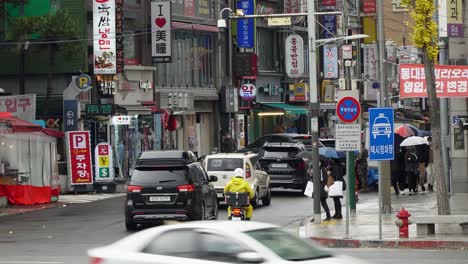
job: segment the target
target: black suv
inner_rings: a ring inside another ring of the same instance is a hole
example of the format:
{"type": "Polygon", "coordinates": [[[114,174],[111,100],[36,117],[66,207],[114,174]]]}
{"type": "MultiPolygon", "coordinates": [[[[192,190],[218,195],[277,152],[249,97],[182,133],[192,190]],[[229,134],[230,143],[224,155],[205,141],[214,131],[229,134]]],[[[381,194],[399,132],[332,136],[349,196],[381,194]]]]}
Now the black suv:
{"type": "Polygon", "coordinates": [[[280,187],[294,189],[299,189],[304,191],[308,181],[307,166],[306,160],[298,154],[302,153],[306,151],[304,144],[300,143],[266,143],[259,152],[259,163],[262,169],[267,172],[271,180],[271,187],[280,187]]]}
{"type": "MultiPolygon", "coordinates": [[[[262,146],[266,143],[288,142],[291,143],[303,143],[307,150],[311,151],[312,147],[311,135],[306,134],[288,133],[278,133],[274,134],[270,134],[258,138],[252,143],[241,149],[237,151],[242,153],[250,151],[256,153],[260,151],[262,146]]],[[[323,143],[319,143],[319,147],[323,147],[323,143]]]]}
{"type": "Polygon", "coordinates": [[[207,173],[198,162],[195,155],[189,151],[148,151],[143,153],[138,160],[127,189],[125,205],[125,221],[127,230],[135,230],[138,224],[159,224],[164,220],[177,220],[181,221],[194,220],[217,219],[218,213],[218,207],[216,191],[210,182],[217,181],[215,176],[208,177],[207,173]]]}

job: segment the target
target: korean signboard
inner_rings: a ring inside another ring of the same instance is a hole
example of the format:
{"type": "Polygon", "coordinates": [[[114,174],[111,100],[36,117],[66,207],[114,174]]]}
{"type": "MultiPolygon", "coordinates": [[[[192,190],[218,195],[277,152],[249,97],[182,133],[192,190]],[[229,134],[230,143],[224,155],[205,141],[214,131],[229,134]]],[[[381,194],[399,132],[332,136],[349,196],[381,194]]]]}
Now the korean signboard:
{"type": "Polygon", "coordinates": [[[114,181],[113,155],[112,148],[108,143],[104,142],[96,145],[95,150],[95,178],[96,182],[105,182],[114,181]]]}
{"type": "MultiPolygon", "coordinates": [[[[254,18],[248,18],[244,19],[237,19],[237,46],[241,48],[254,48],[254,44],[255,26],[254,18]]],[[[237,3],[237,10],[243,10],[244,15],[253,15],[255,7],[254,0],[239,0],[237,3]]]]}
{"type": "Polygon", "coordinates": [[[336,124],[335,129],[335,135],[336,145],[335,147],[336,151],[355,151],[360,150],[361,142],[361,124],[336,124]]]}
{"type": "Polygon", "coordinates": [[[113,112],[114,109],[112,104],[87,104],[86,107],[86,115],[88,116],[107,115],[112,115],[114,111],[113,112]]]}
{"type": "MultiPolygon", "coordinates": [[[[284,0],[284,7],[285,13],[299,13],[306,12],[307,5],[307,1],[305,0],[284,0]]],[[[300,22],[305,18],[301,16],[294,16],[292,17],[291,18],[291,23],[296,24],[300,22]]]]}
{"type": "MultiPolygon", "coordinates": [[[[435,65],[435,77],[437,97],[451,98],[458,97],[468,97],[468,66],[452,65],[435,65]]],[[[426,78],[423,64],[400,64],[399,74],[400,78],[400,98],[420,98],[427,97],[426,78]]]]}
{"type": "Polygon", "coordinates": [[[367,14],[370,13],[376,13],[376,0],[363,0],[362,4],[362,8],[363,12],[367,14]]]}
{"type": "Polygon", "coordinates": [[[14,116],[29,122],[36,120],[36,94],[26,94],[28,95],[4,96],[0,97],[0,112],[9,112],[14,116]]]}
{"type": "Polygon", "coordinates": [[[294,84],[290,84],[289,87],[289,92],[290,90],[289,97],[289,101],[292,102],[308,102],[309,100],[309,96],[308,87],[307,83],[296,83],[294,84]]]}
{"type": "Polygon", "coordinates": [[[364,79],[369,80],[378,80],[378,69],[377,52],[377,48],[376,44],[363,44],[363,52],[364,56],[363,60],[364,66],[364,79]]]}
{"type": "Polygon", "coordinates": [[[285,45],[285,54],[286,72],[289,77],[293,78],[297,78],[301,77],[304,73],[304,51],[303,40],[301,36],[296,34],[292,34],[294,35],[290,35],[286,38],[285,45]]]}
{"type": "Polygon", "coordinates": [[[67,132],[66,134],[68,154],[68,172],[70,176],[71,181],[71,185],[89,184],[93,184],[92,160],[91,156],[90,137],[90,131],[74,131],[72,132],[67,132]]]}
{"type": "Polygon", "coordinates": [[[93,0],[93,36],[94,64],[94,74],[116,74],[116,29],[115,0],[93,0]]]}
{"type": "Polygon", "coordinates": [[[447,27],[448,37],[463,37],[463,11],[462,0],[448,0],[446,4],[447,4],[447,27]]]}
{"type": "Polygon", "coordinates": [[[171,31],[171,1],[156,1],[151,3],[152,39],[152,55],[154,63],[170,63],[171,61],[172,48],[171,31]]]}
{"type": "Polygon", "coordinates": [[[130,125],[131,123],[131,116],[113,116],[112,119],[112,125],[116,126],[117,125],[130,125]]]}
{"type": "Polygon", "coordinates": [[[251,100],[255,99],[257,91],[255,86],[252,84],[247,83],[242,85],[239,90],[239,96],[244,100],[250,101],[251,100]]]}
{"type": "Polygon", "coordinates": [[[323,60],[324,78],[327,79],[334,79],[338,78],[338,49],[335,45],[331,44],[327,44],[323,46],[323,53],[324,55],[323,60]]]}
{"type": "Polygon", "coordinates": [[[116,25],[116,69],[117,73],[119,73],[123,72],[124,62],[124,53],[123,26],[123,22],[124,18],[123,11],[123,4],[124,0],[115,0],[115,9],[116,17],[115,15],[116,25]]]}
{"type": "Polygon", "coordinates": [[[336,37],[337,31],[337,26],[336,16],[332,15],[324,15],[323,18],[323,25],[325,29],[322,31],[324,32],[323,34],[324,38],[332,38],[336,37]]]}

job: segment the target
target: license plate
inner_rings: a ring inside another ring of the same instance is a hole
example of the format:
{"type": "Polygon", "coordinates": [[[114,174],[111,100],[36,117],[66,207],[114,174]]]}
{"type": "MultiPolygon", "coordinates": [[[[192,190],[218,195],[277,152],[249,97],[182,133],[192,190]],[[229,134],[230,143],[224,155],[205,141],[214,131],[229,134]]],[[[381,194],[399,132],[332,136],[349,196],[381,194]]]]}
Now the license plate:
{"type": "Polygon", "coordinates": [[[232,217],[232,221],[240,221],[243,219],[240,217],[232,217]]]}
{"type": "Polygon", "coordinates": [[[271,164],[273,168],[287,168],[287,164],[271,164]]]}
{"type": "Polygon", "coordinates": [[[149,199],[150,202],[166,202],[171,201],[171,197],[169,196],[150,196],[149,199]]]}

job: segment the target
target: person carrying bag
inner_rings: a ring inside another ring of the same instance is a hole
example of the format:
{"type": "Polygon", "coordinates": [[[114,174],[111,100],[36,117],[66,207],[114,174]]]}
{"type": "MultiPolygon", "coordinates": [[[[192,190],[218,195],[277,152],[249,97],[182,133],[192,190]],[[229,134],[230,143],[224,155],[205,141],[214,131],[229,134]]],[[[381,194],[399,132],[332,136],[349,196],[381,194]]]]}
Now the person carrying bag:
{"type": "Polygon", "coordinates": [[[332,167],[331,168],[331,176],[333,180],[333,184],[329,187],[329,191],[328,195],[333,198],[335,210],[335,214],[332,218],[339,220],[343,219],[342,215],[342,211],[341,198],[343,198],[343,191],[346,190],[346,182],[345,184],[343,169],[339,160],[332,160],[331,163],[332,167]]]}

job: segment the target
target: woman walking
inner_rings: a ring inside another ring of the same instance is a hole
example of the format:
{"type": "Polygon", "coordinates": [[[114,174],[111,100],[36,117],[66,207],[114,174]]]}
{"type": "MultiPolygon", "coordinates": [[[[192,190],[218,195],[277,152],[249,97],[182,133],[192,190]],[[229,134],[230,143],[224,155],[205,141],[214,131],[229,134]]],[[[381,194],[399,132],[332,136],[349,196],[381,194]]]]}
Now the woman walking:
{"type": "MultiPolygon", "coordinates": [[[[331,165],[331,175],[333,178],[334,182],[341,181],[343,184],[343,190],[345,189],[344,170],[343,166],[341,166],[341,162],[338,160],[333,159],[331,165]]],[[[342,208],[341,201],[340,199],[344,197],[342,195],[340,196],[332,196],[334,203],[335,213],[333,217],[331,218],[339,220],[343,219],[342,214],[342,208]]]]}

